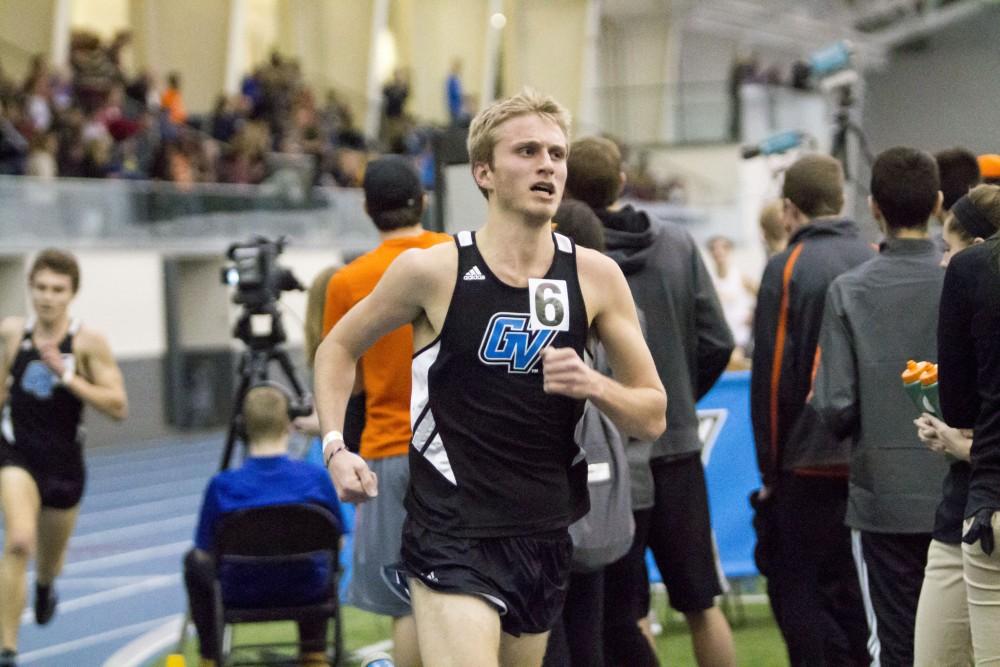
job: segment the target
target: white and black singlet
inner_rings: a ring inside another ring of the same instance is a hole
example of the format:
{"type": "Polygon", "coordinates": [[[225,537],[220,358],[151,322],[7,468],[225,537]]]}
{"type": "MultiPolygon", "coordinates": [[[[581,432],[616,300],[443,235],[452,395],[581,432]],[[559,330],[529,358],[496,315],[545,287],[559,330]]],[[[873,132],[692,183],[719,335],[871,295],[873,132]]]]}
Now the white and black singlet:
{"type": "Polygon", "coordinates": [[[412,520],[438,533],[468,537],[503,537],[563,529],[587,510],[586,465],[579,465],[582,455],[574,440],[574,428],[582,413],[583,401],[544,393],[540,354],[545,347],[569,347],[582,355],[588,332],[588,319],[578,278],[574,243],[565,236],[553,234],[555,249],[552,263],[544,278],[531,279],[525,289],[503,283],[490,270],[476,246],[474,232],[457,233],[458,274],[449,309],[438,338],[414,355],[412,370],[411,422],[413,430],[410,452],[411,484],[404,504],[412,520]]]}

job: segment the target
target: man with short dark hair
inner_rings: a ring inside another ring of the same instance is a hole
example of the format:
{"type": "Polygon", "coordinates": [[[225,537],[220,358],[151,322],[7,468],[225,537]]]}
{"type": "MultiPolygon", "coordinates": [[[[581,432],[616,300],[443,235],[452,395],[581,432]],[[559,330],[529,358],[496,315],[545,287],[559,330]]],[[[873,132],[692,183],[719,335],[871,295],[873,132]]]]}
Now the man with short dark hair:
{"type": "Polygon", "coordinates": [[[636,626],[637,599],[648,585],[644,574],[643,555],[647,545],[653,550],[673,608],[684,614],[691,631],[696,658],[701,665],[725,666],[735,661],[730,627],[714,599],[722,593],[713,549],[708,502],[695,402],[708,392],[724,370],[735,345],[710,275],[692,238],[679,226],[618,202],[625,183],[620,151],[611,140],[591,136],[573,142],[569,158],[567,193],[592,206],[605,228],[606,253],[617,261],[646,320],[650,350],[670,399],[666,408],[668,430],[653,443],[649,463],[652,501],[642,509],[635,507],[636,530],[632,551],[623,559],[609,566],[606,576],[606,656],[609,662],[639,666],[654,663],[636,626]]]}
{"type": "Polygon", "coordinates": [[[80,287],[80,268],[72,254],[55,248],[41,251],[33,261],[28,277],[33,318],[9,317],[0,321],[0,511],[4,520],[4,542],[0,568],[0,667],[15,666],[18,633],[26,596],[26,579],[28,562],[35,556],[35,620],[40,626],[48,623],[57,611],[57,599],[53,585],[62,568],[68,543],[76,522],[85,484],[83,410],[88,405],[116,421],[127,418],[128,402],[122,375],[104,336],[70,315],[69,308],[80,287]]]}
{"type": "Polygon", "coordinates": [[[968,193],[970,189],[982,182],[979,164],[975,155],[966,149],[960,147],[956,147],[938,152],[934,156],[939,171],[940,187],[943,196],[942,209],[948,212],[957,200],[968,193]]]}
{"type": "Polygon", "coordinates": [[[806,155],[787,169],[782,191],[783,223],[791,232],[787,248],[769,259],[762,277],[754,319],[754,347],[751,380],[751,415],[763,488],[751,498],[756,512],[754,526],[758,536],[755,557],[759,569],[767,578],[771,606],[786,644],[791,665],[850,664],[865,659],[865,625],[859,587],[852,563],[849,531],[842,525],[847,501],[847,457],[829,445],[832,437],[806,407],[827,288],[835,277],[874,256],[855,223],[840,216],[843,200],[843,173],[839,161],[823,155],[806,155]]]}
{"type": "MultiPolygon", "coordinates": [[[[249,454],[240,468],[221,471],[210,480],[204,496],[195,535],[195,546],[184,558],[184,575],[191,612],[200,643],[201,667],[214,667],[219,659],[215,652],[218,634],[222,629],[217,626],[214,605],[215,564],[210,556],[218,524],[228,514],[243,509],[276,505],[313,503],[328,510],[341,522],[340,506],[333,486],[325,471],[312,463],[289,459],[288,444],[290,432],[289,399],[286,391],[274,385],[264,384],[252,387],[245,395],[241,409],[249,454]]],[[[306,572],[276,568],[264,578],[259,570],[239,572],[233,566],[221,579],[223,598],[247,606],[290,606],[314,602],[331,573],[317,567],[306,572]]],[[[323,654],[327,622],[315,619],[298,623],[303,667],[325,667],[327,663],[323,654]]]]}
{"type": "MultiPolygon", "coordinates": [[[[354,391],[365,391],[366,418],[361,438],[360,455],[368,461],[380,482],[380,495],[357,507],[356,532],[353,543],[353,566],[346,602],[371,613],[389,616],[393,618],[393,656],[398,667],[408,667],[421,664],[411,606],[394,594],[382,579],[382,568],[399,561],[402,528],[406,513],[402,502],[409,482],[408,448],[411,436],[410,417],[412,326],[406,325],[382,337],[362,357],[360,365],[361,381],[354,391]]],[[[338,271],[328,282],[322,335],[327,334],[348,311],[370,293],[393,260],[409,248],[427,248],[452,239],[449,235],[424,230],[421,225],[425,196],[416,170],[404,157],[388,156],[369,163],[364,176],[365,208],[379,232],[381,244],[338,271]]]]}
{"type": "Polygon", "coordinates": [[[908,359],[936,359],[937,350],[937,316],[944,272],[940,265],[941,254],[928,237],[927,223],[942,206],[937,167],[931,155],[911,148],[899,147],[880,153],[872,168],[870,208],[886,236],[877,257],[835,279],[829,288],[823,320],[812,404],[835,436],[850,441],[850,477],[846,524],[851,528],[854,553],[869,620],[869,651],[874,664],[889,666],[913,665],[915,616],[938,502],[947,466],[945,459],[922,444],[912,428],[913,409],[899,379],[908,359]]]}

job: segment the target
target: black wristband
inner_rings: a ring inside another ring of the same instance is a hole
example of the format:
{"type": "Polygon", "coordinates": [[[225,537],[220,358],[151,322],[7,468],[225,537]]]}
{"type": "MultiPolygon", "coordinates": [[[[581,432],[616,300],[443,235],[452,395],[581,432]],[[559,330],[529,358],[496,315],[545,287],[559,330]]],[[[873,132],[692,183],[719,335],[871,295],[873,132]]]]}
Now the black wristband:
{"type": "Polygon", "coordinates": [[[328,468],[332,460],[336,455],[338,453],[348,448],[341,442],[341,446],[333,450],[327,457],[325,463],[325,467],[328,468]]]}

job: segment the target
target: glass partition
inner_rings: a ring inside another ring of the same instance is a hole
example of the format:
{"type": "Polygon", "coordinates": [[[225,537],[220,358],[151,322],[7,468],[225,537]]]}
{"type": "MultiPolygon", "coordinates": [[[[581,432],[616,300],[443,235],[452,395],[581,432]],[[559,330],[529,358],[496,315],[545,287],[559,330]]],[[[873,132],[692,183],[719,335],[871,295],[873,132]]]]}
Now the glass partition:
{"type": "Polygon", "coordinates": [[[332,245],[349,255],[377,246],[377,232],[363,210],[363,192],[357,189],[329,188],[306,189],[295,183],[280,183],[255,186],[208,184],[181,186],[172,183],[143,181],[67,179],[41,180],[25,177],[0,177],[0,245],[5,252],[55,245],[118,247],[176,247],[182,250],[217,250],[230,242],[256,233],[272,237],[285,235],[297,246],[332,245]]]}

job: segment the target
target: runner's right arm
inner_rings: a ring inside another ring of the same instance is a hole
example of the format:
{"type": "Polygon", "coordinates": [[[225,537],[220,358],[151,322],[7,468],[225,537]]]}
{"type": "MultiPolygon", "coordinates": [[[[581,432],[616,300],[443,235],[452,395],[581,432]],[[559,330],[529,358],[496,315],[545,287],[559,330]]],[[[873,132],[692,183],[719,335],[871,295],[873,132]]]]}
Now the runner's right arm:
{"type": "MultiPolygon", "coordinates": [[[[421,250],[408,250],[400,255],[389,267],[373,291],[340,319],[317,349],[314,367],[316,407],[323,433],[342,432],[347,403],[354,386],[357,362],[368,348],[384,335],[419,318],[424,313],[424,298],[431,290],[434,269],[421,250]]],[[[324,458],[341,499],[350,502],[361,502],[377,494],[377,479],[360,457],[348,451],[341,451],[343,442],[325,443],[324,458]]]]}
{"type": "Polygon", "coordinates": [[[23,322],[20,318],[8,317],[0,321],[0,407],[6,402],[8,393],[8,383],[11,366],[16,355],[17,343],[20,333],[23,329],[23,322]]]}

